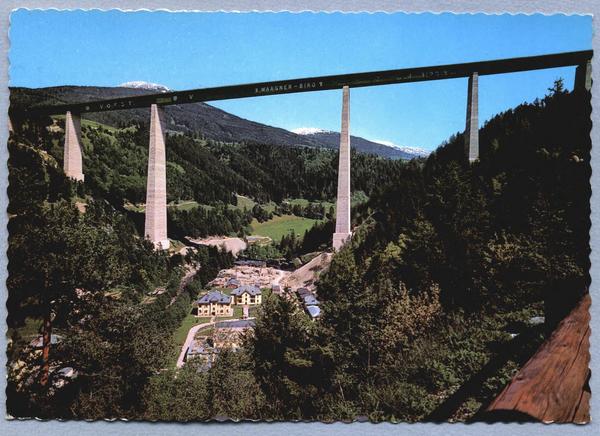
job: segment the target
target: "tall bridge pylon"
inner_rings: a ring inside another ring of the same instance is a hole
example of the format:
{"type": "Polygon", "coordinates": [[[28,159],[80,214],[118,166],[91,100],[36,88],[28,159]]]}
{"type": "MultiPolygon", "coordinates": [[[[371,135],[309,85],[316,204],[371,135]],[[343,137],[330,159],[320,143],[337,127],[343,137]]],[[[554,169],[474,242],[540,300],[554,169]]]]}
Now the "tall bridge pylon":
{"type": "Polygon", "coordinates": [[[351,236],[351,174],[350,161],[351,157],[350,152],[350,92],[348,86],[343,86],[341,127],[339,153],[338,176],[337,196],[336,205],[336,225],[335,232],[333,236],[333,250],[339,250],[346,243],[351,236]]]}
{"type": "Polygon", "coordinates": [[[144,233],[146,238],[153,242],[156,248],[168,249],[170,244],[167,234],[167,196],[166,173],[165,117],[164,110],[156,105],[151,105],[150,128],[147,186],[145,217],[145,228],[144,233]]]}
{"type": "Polygon", "coordinates": [[[65,114],[64,172],[69,177],[80,182],[84,182],[81,134],[81,113],[149,107],[150,111],[150,128],[145,227],[144,234],[157,248],[167,249],[169,245],[167,234],[166,156],[164,106],[239,98],[270,96],[282,94],[342,89],[342,113],[339,156],[336,225],[333,241],[334,250],[340,250],[351,238],[351,209],[350,96],[350,88],[406,83],[457,78],[468,78],[468,91],[464,137],[466,158],[472,163],[479,159],[478,93],[480,76],[570,66],[576,66],[574,90],[578,92],[591,90],[591,60],[593,52],[589,50],[524,57],[455,64],[294,79],[153,94],[77,103],[9,109],[9,130],[13,131],[14,123],[13,116],[32,118],[48,115],[65,114]]]}

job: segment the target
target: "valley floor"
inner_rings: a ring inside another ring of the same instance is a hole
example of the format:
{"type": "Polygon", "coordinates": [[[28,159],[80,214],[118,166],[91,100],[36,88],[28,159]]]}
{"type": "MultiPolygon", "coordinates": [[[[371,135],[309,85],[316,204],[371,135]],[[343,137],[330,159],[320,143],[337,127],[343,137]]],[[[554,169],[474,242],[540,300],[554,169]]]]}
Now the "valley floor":
{"type": "Polygon", "coordinates": [[[321,221],[313,219],[291,215],[284,215],[280,216],[275,216],[270,220],[260,223],[255,218],[251,225],[253,230],[252,235],[269,237],[276,243],[280,241],[283,236],[292,233],[292,232],[301,237],[304,233],[306,231],[321,221]]]}

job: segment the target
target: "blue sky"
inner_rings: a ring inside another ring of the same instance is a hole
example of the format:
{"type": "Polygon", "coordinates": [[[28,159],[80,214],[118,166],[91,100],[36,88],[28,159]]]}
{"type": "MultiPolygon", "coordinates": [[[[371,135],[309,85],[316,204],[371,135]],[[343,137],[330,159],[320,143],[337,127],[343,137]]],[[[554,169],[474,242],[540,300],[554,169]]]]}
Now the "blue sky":
{"type": "MultiPolygon", "coordinates": [[[[176,90],[300,77],[443,64],[591,49],[592,16],[408,14],[220,13],[195,13],[92,11],[45,11],[21,9],[12,13],[10,32],[10,86],[41,87],[63,85],[85,85],[114,86],[127,81],[141,80],[163,84],[176,90]]],[[[351,134],[431,150],[452,134],[465,128],[467,79],[448,80],[355,89],[351,91],[351,134]]],[[[321,92],[252,98],[210,103],[239,116],[282,128],[315,127],[339,131],[341,91],[321,92]]],[[[574,67],[481,77],[479,86],[480,124],[498,112],[544,95],[557,77],[564,77],[567,88],[573,87],[574,67]]]]}

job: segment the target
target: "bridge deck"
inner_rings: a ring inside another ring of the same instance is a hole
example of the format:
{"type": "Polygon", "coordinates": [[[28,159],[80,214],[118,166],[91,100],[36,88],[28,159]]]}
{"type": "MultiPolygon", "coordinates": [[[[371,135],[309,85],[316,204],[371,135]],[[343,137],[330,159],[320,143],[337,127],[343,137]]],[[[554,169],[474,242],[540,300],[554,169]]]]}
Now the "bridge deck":
{"type": "Polygon", "coordinates": [[[591,298],[588,293],[573,310],[559,325],[549,339],[545,341],[535,355],[531,358],[487,409],[486,416],[492,419],[512,420],[516,417],[527,420],[531,419],[548,423],[553,422],[586,423],[590,421],[589,409],[590,391],[588,382],[590,375],[589,363],[590,359],[589,346],[590,328],[589,323],[591,298]]]}
{"type": "Polygon", "coordinates": [[[78,113],[149,107],[153,104],[169,105],[284,94],[339,89],[346,85],[350,88],[467,77],[476,71],[480,76],[541,69],[581,65],[591,59],[593,52],[588,50],[535,56],[455,64],[400,69],[294,79],[179,91],[81,103],[27,108],[24,113],[32,115],[44,115],[63,114],[69,111],[78,113]]]}

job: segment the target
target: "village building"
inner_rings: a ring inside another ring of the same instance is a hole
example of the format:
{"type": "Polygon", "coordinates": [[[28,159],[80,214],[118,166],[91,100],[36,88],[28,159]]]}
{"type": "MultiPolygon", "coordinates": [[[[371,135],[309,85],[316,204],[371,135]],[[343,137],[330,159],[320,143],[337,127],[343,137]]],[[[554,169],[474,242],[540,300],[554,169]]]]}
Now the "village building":
{"type": "Polygon", "coordinates": [[[211,343],[204,338],[198,340],[194,340],[186,352],[185,362],[195,359],[200,362],[197,366],[198,370],[204,372],[210,369],[216,360],[219,350],[213,347],[211,343]]]}
{"type": "Polygon", "coordinates": [[[310,306],[306,306],[306,310],[309,315],[312,319],[314,319],[320,316],[321,310],[319,306],[315,305],[308,305],[310,306]]]}
{"type": "Polygon", "coordinates": [[[256,305],[261,304],[262,300],[261,290],[258,286],[252,285],[244,285],[235,289],[231,292],[231,296],[233,299],[233,304],[252,305],[256,305]]]}
{"type": "Polygon", "coordinates": [[[304,308],[311,318],[314,319],[320,316],[321,310],[319,306],[320,304],[315,294],[308,289],[303,287],[301,287],[296,290],[299,299],[304,307],[304,308]]]}
{"type": "Polygon", "coordinates": [[[211,291],[206,294],[196,301],[197,311],[197,317],[207,316],[228,317],[233,316],[232,298],[229,296],[224,294],[219,291],[211,291]]]}
{"type": "Polygon", "coordinates": [[[318,306],[319,304],[319,302],[314,295],[315,294],[308,294],[303,297],[303,302],[305,306],[318,306]]]}
{"type": "Polygon", "coordinates": [[[225,269],[221,270],[215,279],[207,284],[212,288],[226,288],[231,290],[244,285],[255,285],[261,288],[270,288],[272,284],[282,280],[289,276],[290,272],[272,268],[259,268],[248,266],[242,266],[238,265],[233,268],[225,269]]]}
{"type": "Polygon", "coordinates": [[[245,332],[253,329],[255,324],[253,320],[236,320],[238,321],[222,322],[216,323],[214,334],[213,333],[214,347],[219,350],[226,349],[235,351],[239,349],[245,332]]]}
{"type": "Polygon", "coordinates": [[[225,286],[230,289],[234,289],[240,286],[241,284],[240,280],[239,280],[236,278],[229,278],[227,281],[225,286]]]}
{"type": "Polygon", "coordinates": [[[233,263],[237,266],[245,266],[257,268],[265,268],[266,266],[266,261],[262,260],[237,260],[233,263]]]}
{"type": "Polygon", "coordinates": [[[312,295],[312,292],[308,289],[304,287],[301,287],[296,290],[296,291],[298,295],[301,299],[304,298],[305,295],[312,295]]]}

